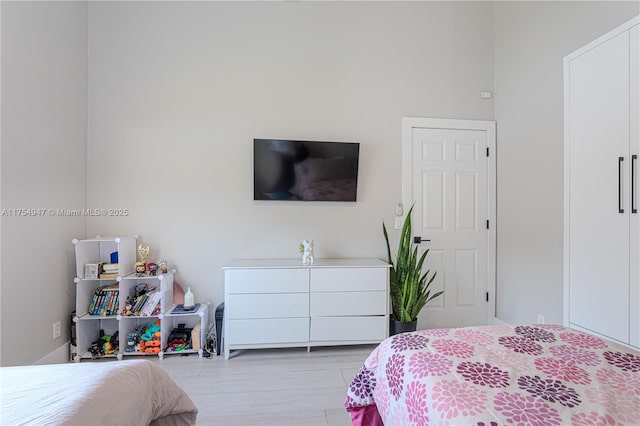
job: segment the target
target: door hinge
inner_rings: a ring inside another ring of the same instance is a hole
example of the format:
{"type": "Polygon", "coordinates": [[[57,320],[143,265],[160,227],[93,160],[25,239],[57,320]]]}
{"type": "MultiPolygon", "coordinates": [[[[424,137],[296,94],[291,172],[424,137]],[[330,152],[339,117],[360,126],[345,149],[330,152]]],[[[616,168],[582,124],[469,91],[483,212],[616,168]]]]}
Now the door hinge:
{"type": "Polygon", "coordinates": [[[486,229],[490,229],[489,220],[486,220],[486,229]]]}
{"type": "Polygon", "coordinates": [[[488,153],[490,152],[489,147],[486,147],[486,157],[489,157],[490,154],[488,153]]]}
{"type": "Polygon", "coordinates": [[[489,294],[490,293],[486,292],[486,302],[489,302],[489,294]]]}

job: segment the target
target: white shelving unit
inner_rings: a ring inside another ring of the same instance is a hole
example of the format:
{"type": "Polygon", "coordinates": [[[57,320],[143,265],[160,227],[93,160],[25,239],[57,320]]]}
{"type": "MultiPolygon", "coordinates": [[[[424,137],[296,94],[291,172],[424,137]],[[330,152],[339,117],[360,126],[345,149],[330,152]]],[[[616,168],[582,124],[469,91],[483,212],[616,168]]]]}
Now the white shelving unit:
{"type": "Polygon", "coordinates": [[[135,273],[136,251],[136,236],[129,237],[99,237],[81,240],[74,239],[76,258],[76,315],[74,319],[76,326],[76,346],[77,354],[75,361],[94,358],[89,350],[90,345],[100,338],[100,330],[111,336],[118,332],[118,351],[110,355],[104,355],[99,358],[116,358],[120,360],[126,356],[142,356],[157,355],[161,360],[165,354],[174,354],[197,353],[201,358],[209,321],[208,304],[202,303],[196,312],[188,314],[170,314],[175,307],[173,300],[174,270],[153,276],[148,274],[139,276],[135,273]],[[161,292],[159,313],[150,316],[122,315],[127,303],[127,298],[135,296],[136,288],[143,285],[161,292]],[[128,344],[128,335],[140,327],[147,326],[160,320],[160,352],[126,352],[128,344]],[[180,324],[185,324],[185,328],[192,328],[199,323],[201,327],[200,341],[201,345],[199,350],[188,349],[175,352],[164,352],[171,331],[180,324]],[[117,283],[119,295],[117,310],[113,315],[91,315],[88,310],[97,288],[117,283]],[[109,263],[113,252],[118,252],[119,276],[115,278],[103,279],[85,277],[85,264],[109,263]]]}
{"type": "MultiPolygon", "coordinates": [[[[128,237],[98,237],[90,239],[76,240],[72,241],[75,246],[76,262],[76,314],[74,320],[76,324],[76,346],[78,355],[74,360],[78,362],[82,359],[93,359],[92,355],[89,350],[90,345],[100,338],[100,330],[104,331],[105,335],[113,336],[117,330],[119,334],[119,346],[122,347],[123,340],[120,331],[120,324],[117,315],[103,316],[89,314],[88,309],[95,292],[100,287],[120,282],[122,277],[134,272],[136,257],[136,236],[128,237]],[[118,252],[119,273],[120,277],[107,279],[85,277],[85,265],[90,264],[109,263],[113,252],[118,252]]],[[[121,358],[121,354],[117,352],[110,355],[103,355],[104,358],[121,358]]],[[[121,298],[120,303],[124,302],[121,298]]]]}

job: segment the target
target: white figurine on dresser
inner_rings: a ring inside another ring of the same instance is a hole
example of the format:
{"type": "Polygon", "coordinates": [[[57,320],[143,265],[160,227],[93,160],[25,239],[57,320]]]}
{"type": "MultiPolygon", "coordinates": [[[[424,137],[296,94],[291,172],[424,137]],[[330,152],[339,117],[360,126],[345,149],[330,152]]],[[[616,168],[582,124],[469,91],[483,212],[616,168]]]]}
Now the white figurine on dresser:
{"type": "Polygon", "coordinates": [[[304,265],[312,265],[314,262],[314,240],[304,240],[301,242],[302,250],[303,248],[302,263],[304,265]]]}

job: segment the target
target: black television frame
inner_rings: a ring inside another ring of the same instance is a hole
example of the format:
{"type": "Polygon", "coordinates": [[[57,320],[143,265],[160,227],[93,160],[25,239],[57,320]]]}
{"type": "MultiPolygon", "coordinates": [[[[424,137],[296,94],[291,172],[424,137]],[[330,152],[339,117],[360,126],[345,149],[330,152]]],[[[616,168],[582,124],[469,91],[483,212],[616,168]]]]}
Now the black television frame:
{"type": "Polygon", "coordinates": [[[300,140],[255,138],[253,142],[253,161],[254,201],[289,201],[336,202],[357,202],[357,197],[360,148],[360,142],[334,141],[300,140]]]}

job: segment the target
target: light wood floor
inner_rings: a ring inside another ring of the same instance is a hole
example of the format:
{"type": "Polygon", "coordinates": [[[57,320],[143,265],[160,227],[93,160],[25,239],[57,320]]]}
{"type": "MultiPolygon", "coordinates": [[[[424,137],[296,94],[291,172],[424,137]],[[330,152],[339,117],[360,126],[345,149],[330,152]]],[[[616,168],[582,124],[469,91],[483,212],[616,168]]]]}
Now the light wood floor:
{"type": "Polygon", "coordinates": [[[189,395],[199,409],[197,425],[246,426],[350,426],[351,422],[344,408],[347,386],[375,346],[366,346],[315,348],[308,354],[305,348],[288,349],[235,351],[229,360],[224,360],[222,356],[201,359],[193,355],[186,357],[175,355],[156,361],[189,395]]]}

